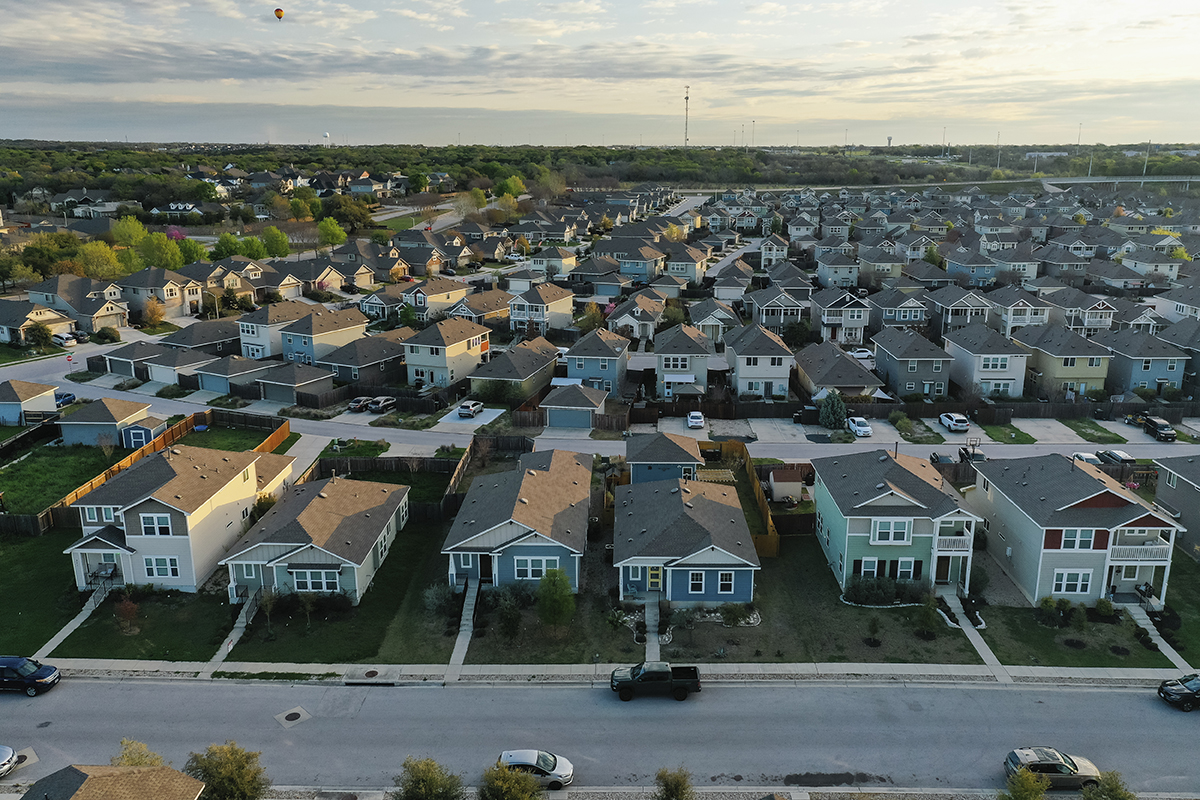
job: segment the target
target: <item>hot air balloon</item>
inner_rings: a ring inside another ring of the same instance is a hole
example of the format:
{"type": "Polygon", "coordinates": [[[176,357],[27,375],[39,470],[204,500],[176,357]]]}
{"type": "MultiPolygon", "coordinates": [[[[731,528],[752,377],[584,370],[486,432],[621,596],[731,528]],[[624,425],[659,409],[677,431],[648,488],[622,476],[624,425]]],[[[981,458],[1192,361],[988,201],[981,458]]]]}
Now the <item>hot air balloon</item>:
{"type": "Polygon", "coordinates": [[[280,20],[284,17],[284,10],[281,8],[276,8],[274,12],[275,16],[280,20]]]}

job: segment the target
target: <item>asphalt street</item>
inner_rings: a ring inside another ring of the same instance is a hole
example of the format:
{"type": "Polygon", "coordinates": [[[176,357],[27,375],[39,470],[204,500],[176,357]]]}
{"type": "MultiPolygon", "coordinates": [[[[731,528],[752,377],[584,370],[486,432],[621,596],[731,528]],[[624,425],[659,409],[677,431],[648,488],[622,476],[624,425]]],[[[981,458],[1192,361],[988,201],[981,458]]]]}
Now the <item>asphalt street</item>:
{"type": "Polygon", "coordinates": [[[179,767],[191,751],[229,739],[261,753],[264,766],[277,784],[371,788],[388,786],[406,756],[433,757],[473,783],[503,749],[535,747],[565,755],[576,766],[576,785],[647,785],[660,767],[686,766],[698,785],[917,787],[992,789],[1003,787],[1002,758],[1015,745],[1050,744],[1121,773],[1134,792],[1182,792],[1200,787],[1200,762],[1191,756],[1197,720],[1158,701],[1152,689],[845,684],[729,686],[711,684],[682,704],[667,698],[639,698],[623,704],[606,688],[515,686],[346,687],[274,683],[79,679],[67,679],[45,696],[0,696],[0,741],[20,750],[31,746],[40,760],[7,779],[28,782],[71,763],[106,764],[123,736],[138,739],[179,767]],[[275,718],[298,708],[304,712],[293,727],[275,718]]]}

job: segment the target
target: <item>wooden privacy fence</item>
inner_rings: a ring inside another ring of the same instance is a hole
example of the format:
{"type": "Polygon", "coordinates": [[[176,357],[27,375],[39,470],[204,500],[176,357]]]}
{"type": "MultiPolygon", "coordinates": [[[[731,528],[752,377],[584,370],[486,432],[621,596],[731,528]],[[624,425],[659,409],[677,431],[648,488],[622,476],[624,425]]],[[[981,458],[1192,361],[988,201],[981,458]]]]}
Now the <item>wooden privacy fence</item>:
{"type": "Polygon", "coordinates": [[[6,463],[13,454],[25,448],[57,438],[62,434],[56,421],[44,421],[38,425],[30,427],[24,431],[0,443],[0,463],[6,463]]]}
{"type": "MultiPolygon", "coordinates": [[[[775,557],[779,555],[779,534],[773,522],[768,503],[746,447],[743,443],[736,441],[709,442],[699,441],[699,448],[703,457],[716,451],[721,460],[739,458],[743,460],[742,468],[745,478],[749,483],[757,509],[766,531],[765,535],[752,536],[756,551],[760,557],[775,557]]],[[[747,509],[747,513],[754,513],[754,509],[747,509]]]]}
{"type": "MultiPolygon", "coordinates": [[[[71,505],[121,472],[149,456],[168,448],[200,426],[217,424],[231,427],[273,431],[253,452],[270,452],[280,445],[290,434],[290,424],[284,419],[281,424],[274,418],[215,408],[192,414],[169,428],[149,443],[134,451],[97,476],[76,488],[58,501],[37,514],[23,515],[0,514],[0,533],[13,533],[37,536],[54,527],[76,527],[79,521],[71,505]]],[[[38,428],[52,425],[57,430],[57,424],[49,423],[38,428]]]]}

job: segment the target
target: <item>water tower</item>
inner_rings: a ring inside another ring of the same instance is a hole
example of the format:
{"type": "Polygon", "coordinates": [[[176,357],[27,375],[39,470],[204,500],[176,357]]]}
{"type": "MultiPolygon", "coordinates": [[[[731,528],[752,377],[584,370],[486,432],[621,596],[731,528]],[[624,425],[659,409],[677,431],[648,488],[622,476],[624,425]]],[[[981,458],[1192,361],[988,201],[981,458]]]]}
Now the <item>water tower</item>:
{"type": "Polygon", "coordinates": [[[325,147],[328,148],[329,146],[329,142],[330,136],[329,132],[325,132],[323,135],[323,139],[325,140],[325,147]]]}
{"type": "Polygon", "coordinates": [[[892,142],[892,136],[888,136],[887,139],[887,145],[890,149],[892,142]]]}

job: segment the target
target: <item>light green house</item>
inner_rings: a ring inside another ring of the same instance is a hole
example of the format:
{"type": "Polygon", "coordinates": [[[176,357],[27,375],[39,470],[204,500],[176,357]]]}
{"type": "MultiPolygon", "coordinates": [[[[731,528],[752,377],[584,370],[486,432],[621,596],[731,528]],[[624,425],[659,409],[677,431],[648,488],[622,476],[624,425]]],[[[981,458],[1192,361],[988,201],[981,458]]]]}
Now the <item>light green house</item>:
{"type": "Polygon", "coordinates": [[[935,468],[925,460],[881,450],[812,460],[815,476],[816,534],[832,571],[843,591],[855,577],[888,578],[955,588],[964,593],[968,591],[975,525],[983,519],[964,509],[960,497],[935,468]]]}

